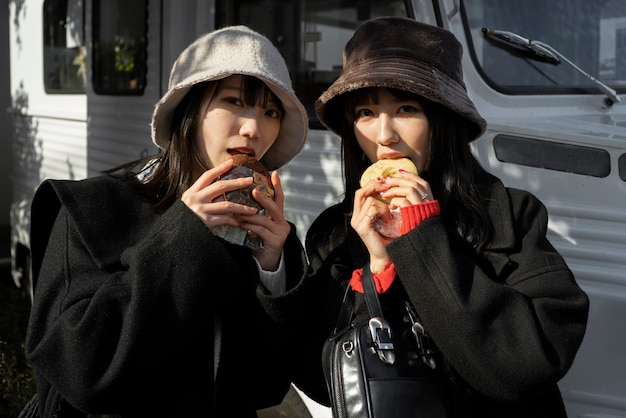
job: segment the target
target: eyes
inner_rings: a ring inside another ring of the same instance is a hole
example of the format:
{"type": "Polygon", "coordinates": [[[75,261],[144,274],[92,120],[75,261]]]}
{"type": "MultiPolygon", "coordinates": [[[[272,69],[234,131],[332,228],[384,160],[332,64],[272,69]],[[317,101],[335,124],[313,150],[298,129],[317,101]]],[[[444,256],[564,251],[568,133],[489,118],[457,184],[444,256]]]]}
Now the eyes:
{"type": "Polygon", "coordinates": [[[409,116],[413,116],[417,114],[421,114],[422,112],[421,106],[417,103],[407,103],[397,104],[392,107],[384,106],[379,106],[371,104],[355,107],[355,120],[374,117],[379,113],[387,112],[392,115],[409,116]],[[391,108],[391,111],[386,110],[391,108]]]}
{"type": "MultiPolygon", "coordinates": [[[[225,104],[226,106],[231,107],[244,108],[247,106],[239,96],[227,95],[222,95],[220,98],[218,95],[218,100],[225,104]]],[[[270,100],[267,104],[268,107],[264,108],[264,115],[270,118],[279,119],[282,117],[282,114],[278,107],[270,100]]],[[[262,107],[258,105],[254,107],[262,107]]]]}
{"type": "Polygon", "coordinates": [[[280,119],[282,116],[281,112],[279,110],[270,108],[266,110],[265,115],[272,118],[280,119]]]}

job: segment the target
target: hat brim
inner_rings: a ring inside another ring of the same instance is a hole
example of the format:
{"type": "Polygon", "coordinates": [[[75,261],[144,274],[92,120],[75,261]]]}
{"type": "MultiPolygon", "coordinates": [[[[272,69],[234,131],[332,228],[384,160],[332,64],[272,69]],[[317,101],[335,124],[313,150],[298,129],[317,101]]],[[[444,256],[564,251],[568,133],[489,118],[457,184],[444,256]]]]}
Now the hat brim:
{"type": "Polygon", "coordinates": [[[470,128],[470,141],[483,134],[487,124],[481,116],[468,96],[465,87],[437,69],[404,57],[395,57],[391,61],[388,56],[383,58],[373,58],[356,62],[348,68],[344,69],[342,73],[338,78],[319,98],[316,102],[316,112],[322,124],[335,133],[341,135],[341,128],[344,117],[344,105],[345,94],[361,89],[377,87],[397,89],[410,92],[438,103],[454,111],[467,120],[470,128]]]}

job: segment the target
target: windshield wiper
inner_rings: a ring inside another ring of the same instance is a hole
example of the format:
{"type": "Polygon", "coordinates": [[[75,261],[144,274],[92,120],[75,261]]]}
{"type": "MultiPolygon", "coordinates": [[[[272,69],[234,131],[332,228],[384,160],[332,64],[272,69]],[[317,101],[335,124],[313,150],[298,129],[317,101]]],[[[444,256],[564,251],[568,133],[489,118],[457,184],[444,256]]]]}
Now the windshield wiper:
{"type": "Polygon", "coordinates": [[[621,101],[615,90],[595,78],[580,68],[566,57],[549,45],[543,42],[525,38],[515,33],[488,28],[482,28],[483,34],[496,38],[505,42],[525,49],[535,54],[545,60],[555,65],[561,64],[561,60],[566,62],[586,77],[601,91],[607,96],[605,99],[605,105],[609,107],[621,101]]]}

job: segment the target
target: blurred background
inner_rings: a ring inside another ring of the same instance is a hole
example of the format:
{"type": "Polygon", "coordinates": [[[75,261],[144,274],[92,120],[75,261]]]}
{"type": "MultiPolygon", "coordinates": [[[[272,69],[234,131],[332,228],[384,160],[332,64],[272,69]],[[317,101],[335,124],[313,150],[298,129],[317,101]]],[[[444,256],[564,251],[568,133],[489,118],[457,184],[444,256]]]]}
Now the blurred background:
{"type": "Polygon", "coordinates": [[[8,0],[0,0],[0,56],[4,57],[0,61],[0,418],[16,418],[22,408],[35,392],[34,376],[31,368],[24,358],[24,342],[29,306],[27,294],[22,295],[22,291],[16,287],[11,276],[10,251],[10,223],[9,216],[11,197],[11,140],[10,117],[7,111],[11,103],[9,87],[9,17],[8,0]]]}

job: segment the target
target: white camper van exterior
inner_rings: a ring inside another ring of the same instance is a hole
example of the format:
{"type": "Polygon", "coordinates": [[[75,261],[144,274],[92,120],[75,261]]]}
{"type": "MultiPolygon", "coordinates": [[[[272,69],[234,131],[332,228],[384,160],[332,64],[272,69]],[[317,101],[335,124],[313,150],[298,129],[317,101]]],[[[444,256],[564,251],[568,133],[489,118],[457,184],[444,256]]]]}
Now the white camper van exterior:
{"type": "MultiPolygon", "coordinates": [[[[311,131],[304,151],[280,172],[286,192],[286,216],[297,225],[302,240],[310,223],[323,209],[341,199],[342,181],[339,140],[317,123],[312,106],[315,98],[339,75],[342,47],[361,20],[382,15],[404,15],[452,30],[464,47],[464,75],[469,95],[489,124],[486,133],[472,145],[481,163],[509,186],[530,190],[549,208],[549,239],[562,254],[591,300],[588,331],[573,367],[560,384],[570,418],[626,418],[626,279],[626,4],[622,1],[565,0],[509,2],[495,0],[325,1],[270,2],[221,0],[9,0],[13,156],[11,220],[13,277],[18,286],[29,287],[29,209],[34,190],[46,178],[81,179],[140,156],[158,151],[150,141],[149,126],[153,105],[167,88],[169,68],[180,51],[197,36],[225,24],[245,23],[264,33],[277,44],[290,66],[296,91],[311,112],[311,131]]],[[[305,398],[311,417],[330,416],[330,411],[305,398]]]]}

